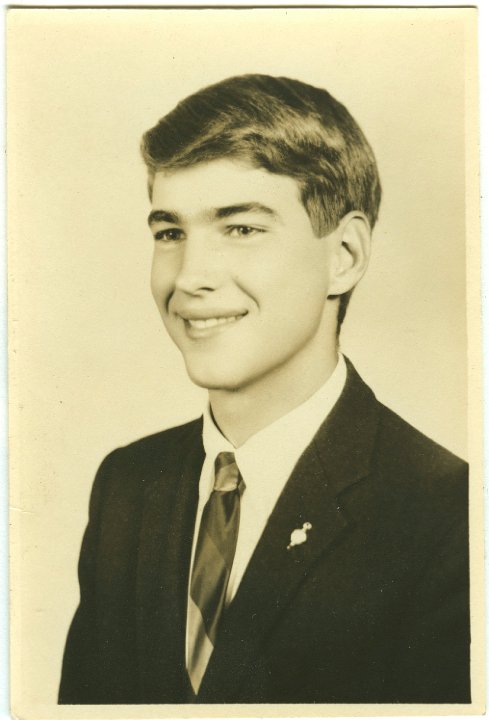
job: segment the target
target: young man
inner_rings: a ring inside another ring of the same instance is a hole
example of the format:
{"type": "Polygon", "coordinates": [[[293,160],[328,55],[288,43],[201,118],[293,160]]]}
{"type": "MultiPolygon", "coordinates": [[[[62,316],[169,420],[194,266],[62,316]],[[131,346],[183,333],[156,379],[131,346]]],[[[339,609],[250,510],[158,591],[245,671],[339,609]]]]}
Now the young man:
{"type": "Polygon", "coordinates": [[[107,456],[96,477],[80,561],[81,600],[67,639],[60,692],[60,703],[470,703],[467,496],[466,465],[381,405],[338,349],[338,335],[350,294],[365,271],[380,200],[380,183],[372,150],[349,112],[326,92],[290,79],[252,75],[228,79],[187,98],[143,137],[152,206],[148,221],[155,240],[151,289],[166,328],[183,355],[190,379],[209,390],[209,405],[201,419],[138,441],[107,456]]]}

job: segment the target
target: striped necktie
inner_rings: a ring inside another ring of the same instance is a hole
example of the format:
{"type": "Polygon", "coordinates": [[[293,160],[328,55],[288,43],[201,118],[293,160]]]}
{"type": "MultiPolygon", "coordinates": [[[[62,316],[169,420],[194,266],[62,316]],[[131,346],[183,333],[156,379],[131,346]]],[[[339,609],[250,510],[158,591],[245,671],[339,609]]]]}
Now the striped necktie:
{"type": "Polygon", "coordinates": [[[226,593],[235,552],[238,534],[240,509],[240,497],[244,489],[244,483],[236,464],[234,454],[230,452],[222,452],[216,457],[214,488],[203,510],[196,547],[191,580],[188,614],[188,627],[189,649],[187,667],[193,690],[197,693],[217,638],[219,622],[225,605],[226,593]]]}

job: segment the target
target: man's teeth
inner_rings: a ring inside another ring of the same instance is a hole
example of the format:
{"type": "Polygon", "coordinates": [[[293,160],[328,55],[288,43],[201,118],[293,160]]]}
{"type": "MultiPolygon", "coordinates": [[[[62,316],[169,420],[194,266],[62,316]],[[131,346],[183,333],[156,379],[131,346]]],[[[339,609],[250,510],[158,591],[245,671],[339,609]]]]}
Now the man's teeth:
{"type": "Polygon", "coordinates": [[[221,325],[228,324],[237,320],[243,316],[232,316],[228,317],[215,318],[201,319],[192,319],[186,320],[192,328],[199,329],[205,329],[210,328],[221,325]]]}

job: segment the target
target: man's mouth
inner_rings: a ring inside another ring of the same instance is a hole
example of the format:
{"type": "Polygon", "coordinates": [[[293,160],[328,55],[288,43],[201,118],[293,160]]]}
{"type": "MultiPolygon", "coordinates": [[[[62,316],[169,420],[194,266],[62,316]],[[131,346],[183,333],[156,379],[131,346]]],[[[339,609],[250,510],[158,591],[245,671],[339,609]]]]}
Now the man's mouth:
{"type": "Polygon", "coordinates": [[[186,324],[192,328],[199,330],[203,330],[212,328],[223,325],[231,324],[242,318],[245,314],[237,315],[222,317],[202,318],[184,319],[186,324]]]}
{"type": "Polygon", "coordinates": [[[213,310],[209,308],[207,311],[184,311],[181,313],[177,311],[175,314],[183,323],[187,336],[194,340],[204,339],[215,335],[222,332],[236,324],[246,316],[248,312],[235,309],[227,311],[216,312],[217,308],[213,310]]]}

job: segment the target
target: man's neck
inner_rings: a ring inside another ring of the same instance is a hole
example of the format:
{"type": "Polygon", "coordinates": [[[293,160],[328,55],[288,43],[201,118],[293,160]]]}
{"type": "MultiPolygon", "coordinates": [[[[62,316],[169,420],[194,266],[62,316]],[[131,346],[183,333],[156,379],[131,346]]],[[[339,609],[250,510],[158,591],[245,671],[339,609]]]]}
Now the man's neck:
{"type": "Polygon", "coordinates": [[[228,390],[209,390],[210,404],[214,420],[222,433],[235,447],[239,447],[250,437],[297,407],[311,397],[328,379],[335,369],[338,359],[336,347],[325,351],[322,361],[314,368],[301,366],[300,362],[293,368],[278,368],[272,376],[268,375],[243,388],[228,390]]]}

